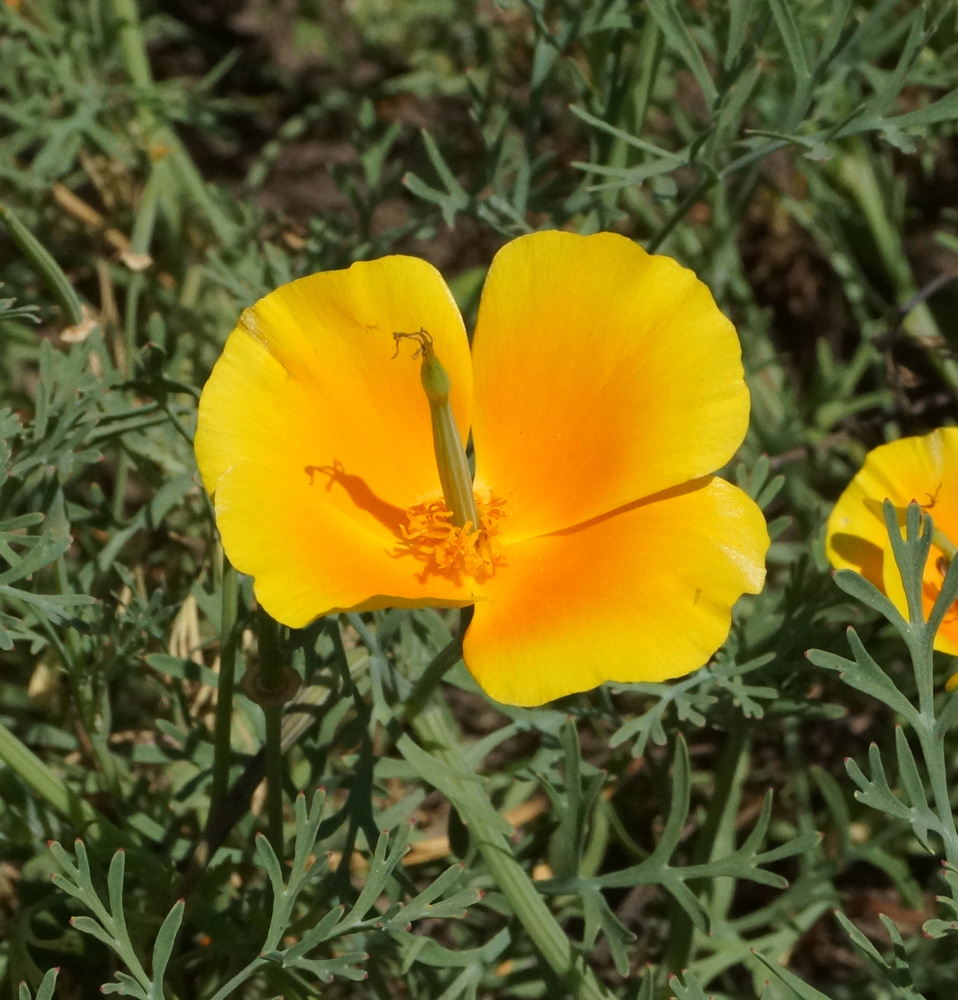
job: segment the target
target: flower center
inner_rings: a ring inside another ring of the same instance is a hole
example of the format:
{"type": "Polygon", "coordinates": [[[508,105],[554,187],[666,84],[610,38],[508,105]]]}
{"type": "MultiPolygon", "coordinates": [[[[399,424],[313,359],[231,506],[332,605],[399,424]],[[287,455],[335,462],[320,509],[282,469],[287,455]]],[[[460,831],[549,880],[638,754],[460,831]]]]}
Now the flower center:
{"type": "Polygon", "coordinates": [[[405,551],[426,564],[425,574],[431,571],[457,577],[464,574],[481,581],[492,576],[503,557],[495,538],[499,532],[501,519],[506,516],[505,503],[490,492],[487,500],[474,493],[479,524],[475,527],[470,520],[460,528],[452,523],[452,514],[443,499],[432,500],[412,506],[406,510],[407,525],[400,526],[405,539],[405,551]]]}

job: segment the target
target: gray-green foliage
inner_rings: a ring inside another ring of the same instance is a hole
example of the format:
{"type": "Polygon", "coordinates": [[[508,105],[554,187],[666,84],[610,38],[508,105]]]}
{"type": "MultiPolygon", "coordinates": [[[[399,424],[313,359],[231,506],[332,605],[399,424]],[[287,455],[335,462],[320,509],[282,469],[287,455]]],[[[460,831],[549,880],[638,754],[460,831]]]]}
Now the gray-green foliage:
{"type": "Polygon", "coordinates": [[[20,982],[17,996],[18,1000],[53,1000],[55,985],[56,987],[57,969],[49,969],[42,979],[34,995],[25,982],[20,982]]]}
{"type": "MultiPolygon", "coordinates": [[[[894,739],[883,749],[874,742],[868,747],[868,775],[851,756],[845,761],[848,774],[856,787],[855,798],[867,807],[907,823],[925,852],[943,855],[942,892],[937,898],[940,916],[926,920],[922,930],[928,939],[947,938],[952,941],[958,930],[958,839],[948,776],[949,736],[958,718],[958,698],[940,691],[933,664],[934,642],[937,629],[958,598],[958,565],[950,565],[926,621],[923,606],[923,579],[935,529],[932,519],[916,502],[908,506],[902,526],[892,502],[885,500],[884,514],[891,547],[907,600],[907,618],[871,582],[848,570],[835,574],[840,587],[885,617],[901,636],[907,646],[913,672],[907,687],[868,653],[854,628],[847,631],[854,659],[812,649],[808,657],[816,665],[839,672],[844,683],[884,703],[901,721],[894,729],[894,739]]],[[[924,998],[914,981],[924,982],[928,976],[916,954],[915,941],[906,944],[889,916],[881,918],[892,944],[892,954],[884,955],[848,918],[839,913],[838,918],[851,940],[904,998],[924,998]]]]}
{"type": "Polygon", "coordinates": [[[152,951],[149,975],[137,957],[127,926],[124,895],[125,852],[119,849],[113,857],[107,877],[108,903],[102,901],[93,883],[89,859],[82,841],[76,840],[76,865],[58,842],[51,842],[51,850],[63,874],[53,875],[53,883],[61,890],[77,900],[93,913],[93,917],[82,915],[72,917],[71,925],[80,932],[92,936],[114,951],[130,972],[118,972],[116,983],[102,984],[101,992],[135,997],[139,1000],[164,1000],[163,982],[175,939],[182,921],[184,905],[183,899],[174,904],[158,931],[152,951]]]}
{"type": "MultiPolygon", "coordinates": [[[[294,846],[290,871],[285,877],[279,860],[264,836],[256,839],[257,863],[270,881],[272,900],[269,924],[256,956],[210,994],[213,1000],[224,1000],[264,968],[282,969],[305,982],[313,978],[327,984],[337,977],[361,981],[368,975],[362,968],[369,955],[352,944],[357,941],[368,945],[369,939],[386,933],[408,941],[413,923],[424,919],[439,920],[462,917],[466,907],[476,902],[480,895],[472,889],[455,890],[463,868],[455,864],[408,902],[397,901],[380,912],[376,907],[379,897],[386,893],[408,847],[408,827],[395,836],[380,835],[361,892],[350,907],[333,906],[318,919],[313,907],[304,908],[299,897],[307,884],[330,875],[325,865],[315,857],[325,798],[319,791],[308,809],[303,795],[296,798],[294,846]],[[295,925],[299,940],[290,946],[285,940],[295,925]]],[[[62,874],[53,875],[54,885],[81,903],[93,916],[74,916],[70,923],[79,932],[92,936],[114,951],[129,971],[116,972],[116,982],[103,984],[100,991],[147,1000],[163,1000],[166,971],[182,923],[185,899],[175,902],[156,933],[147,970],[139,959],[126,922],[124,894],[125,852],[115,852],[107,876],[108,903],[104,903],[96,888],[86,849],[81,839],[76,841],[76,863],[57,842],[50,846],[62,874]]],[[[435,963],[445,958],[458,967],[460,957],[425,937],[416,950],[418,960],[435,963]]]]}
{"type": "MultiPolygon", "coordinates": [[[[0,990],[50,1000],[56,977],[133,996],[409,996],[412,1000],[559,995],[534,907],[517,919],[515,885],[502,885],[468,816],[477,816],[520,873],[550,867],[535,884],[577,964],[598,972],[580,995],[687,1000],[950,1000],[957,975],[958,864],[949,789],[955,782],[954,705],[930,656],[934,622],[906,621],[867,583],[842,573],[833,588],[819,550],[823,516],[871,444],[949,419],[958,373],[942,338],[956,303],[944,280],[953,258],[908,257],[917,235],[954,254],[956,207],[928,208],[940,164],[952,163],[958,91],[958,30],[949,3],[746,0],[691,5],[669,0],[530,0],[498,4],[292,3],[291,35],[312,60],[294,71],[265,55],[271,32],[189,20],[150,0],[26,0],[0,4],[0,205],[6,233],[0,258],[0,649],[0,990]],[[257,658],[246,638],[256,627],[249,581],[240,581],[236,627],[223,619],[223,574],[207,499],[197,484],[190,444],[198,391],[243,305],[300,274],[398,250],[440,261],[468,318],[492,252],[504,238],[547,226],[618,229],[695,267],[740,328],[754,419],[733,476],[767,510],[773,539],[766,592],[740,605],[728,643],[705,669],[672,684],[618,685],[540,709],[487,708],[461,663],[445,676],[446,728],[415,701],[424,666],[448,645],[455,622],[435,611],[357,614],[280,636],[280,650],[306,682],[283,722],[287,792],[325,785],[326,796],[287,798],[287,858],[260,835],[249,799],[262,774],[263,714],[238,693],[225,829],[208,831],[218,654],[232,643],[240,670],[257,658]],[[336,152],[308,185],[326,191],[309,214],[262,210],[262,199],[285,194],[284,162],[336,152]],[[898,906],[923,915],[925,935],[860,920],[855,905],[887,891],[898,906]],[[104,225],[80,222],[56,201],[55,182],[97,207],[104,225]],[[446,835],[451,856],[403,866],[404,846],[446,835]],[[775,266],[812,261],[795,286],[775,289],[775,266]],[[53,847],[61,872],[50,887],[48,841],[79,837],[75,855],[53,847]],[[440,760],[430,729],[458,738],[440,760]],[[129,239],[121,256],[106,227],[129,239]]],[[[891,533],[896,557],[913,589],[928,543],[913,514],[907,540],[891,533]]],[[[938,613],[958,583],[952,571],[938,613]]]]}

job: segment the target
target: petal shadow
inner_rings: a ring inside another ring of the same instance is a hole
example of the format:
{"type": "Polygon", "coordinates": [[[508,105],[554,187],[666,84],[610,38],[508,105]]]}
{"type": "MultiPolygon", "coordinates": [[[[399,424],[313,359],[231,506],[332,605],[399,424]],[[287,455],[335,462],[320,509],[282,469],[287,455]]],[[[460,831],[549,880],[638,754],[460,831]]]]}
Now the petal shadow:
{"type": "Polygon", "coordinates": [[[315,476],[319,474],[326,477],[325,490],[331,493],[334,486],[342,488],[348,495],[351,502],[359,509],[368,513],[400,540],[404,538],[401,528],[406,519],[404,510],[388,503],[374,493],[364,478],[358,475],[347,473],[343,465],[338,459],[334,459],[332,465],[306,465],[303,470],[309,478],[309,486],[316,485],[315,476]]]}

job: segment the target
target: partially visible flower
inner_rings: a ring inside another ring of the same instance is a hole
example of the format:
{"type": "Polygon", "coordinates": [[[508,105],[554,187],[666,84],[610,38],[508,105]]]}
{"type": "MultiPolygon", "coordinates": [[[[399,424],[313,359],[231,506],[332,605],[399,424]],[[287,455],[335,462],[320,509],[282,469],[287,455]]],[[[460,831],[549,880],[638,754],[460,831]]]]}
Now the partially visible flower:
{"type": "Polygon", "coordinates": [[[702,283],[671,259],[650,256],[623,236],[544,232],[516,239],[497,254],[484,285],[472,352],[454,299],[434,267],[414,257],[393,256],[307,277],[281,287],[244,312],[202,394],[196,438],[197,458],[228,556],[240,571],[253,575],[256,597],[273,618],[298,628],[327,613],[401,607],[477,605],[464,642],[464,660],[486,693],[506,703],[533,705],[608,681],[660,681],[700,667],[728,635],[732,605],[741,594],[761,589],[768,538],[762,512],[741,490],[708,474],[731,459],[746,430],[749,405],[735,332],[702,283]],[[436,458],[449,445],[460,453],[471,429],[475,452],[474,484],[461,461],[460,504],[445,496],[436,458]],[[440,448],[427,378],[416,359],[438,363],[450,404],[440,448]]]}
{"type": "MultiPolygon", "coordinates": [[[[838,500],[828,520],[826,542],[827,557],[834,568],[855,570],[886,594],[898,610],[907,618],[907,602],[902,582],[890,545],[883,514],[883,501],[888,498],[898,511],[901,521],[908,504],[915,500],[931,517],[936,529],[923,579],[923,606],[926,619],[937,596],[958,542],[958,428],[941,428],[925,436],[904,438],[876,448],[867,455],[865,463],[838,500]]],[[[958,654],[958,609],[952,608],[946,615],[936,635],[935,648],[952,655],[958,654]]]]}

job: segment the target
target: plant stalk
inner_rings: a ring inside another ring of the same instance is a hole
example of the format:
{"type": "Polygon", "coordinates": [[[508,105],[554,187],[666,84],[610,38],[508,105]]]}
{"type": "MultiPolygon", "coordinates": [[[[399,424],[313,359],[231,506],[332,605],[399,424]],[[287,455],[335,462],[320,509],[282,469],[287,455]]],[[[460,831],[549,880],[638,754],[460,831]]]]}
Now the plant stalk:
{"type": "MultiPolygon", "coordinates": [[[[460,746],[461,736],[445,707],[433,704],[419,711],[410,722],[423,748],[446,767],[462,775],[461,795],[456,804],[462,819],[470,830],[497,887],[503,894],[542,958],[576,1000],[611,1000],[611,994],[603,987],[575,949],[567,933],[563,930],[513,853],[507,837],[501,830],[502,820],[466,762],[460,746]]],[[[405,734],[398,742],[399,749],[414,742],[405,734]]],[[[433,676],[433,671],[428,667],[425,676],[433,676]]]]}
{"type": "Polygon", "coordinates": [[[912,723],[919,741],[931,789],[933,802],[941,823],[941,835],[946,859],[951,866],[958,869],[958,835],[948,782],[943,740],[937,730],[935,709],[933,659],[934,633],[922,619],[918,623],[912,622],[912,632],[907,639],[913,664],[919,701],[919,713],[912,723]]]}
{"type": "MultiPolygon", "coordinates": [[[[266,703],[262,705],[265,719],[265,747],[267,790],[267,831],[270,843],[278,857],[283,857],[283,817],[282,813],[283,757],[281,725],[284,704],[280,702],[276,704],[266,703]]],[[[261,607],[258,612],[259,690],[266,694],[278,691],[282,684],[283,668],[279,658],[277,624],[261,607]]]]}
{"type": "Polygon", "coordinates": [[[219,813],[225,799],[228,787],[231,753],[231,733],[237,642],[236,624],[237,618],[238,580],[237,573],[224,554],[223,558],[221,620],[220,627],[221,641],[214,737],[214,752],[210,815],[210,825],[219,813]]]}

